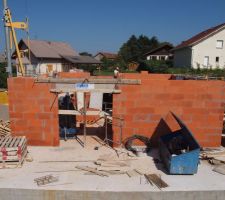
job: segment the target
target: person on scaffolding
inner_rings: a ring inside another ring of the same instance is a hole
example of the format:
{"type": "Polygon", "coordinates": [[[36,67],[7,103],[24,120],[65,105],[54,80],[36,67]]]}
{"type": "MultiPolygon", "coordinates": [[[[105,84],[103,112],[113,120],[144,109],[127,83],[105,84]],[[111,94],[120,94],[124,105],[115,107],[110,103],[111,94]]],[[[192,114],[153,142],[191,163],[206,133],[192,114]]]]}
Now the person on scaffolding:
{"type": "Polygon", "coordinates": [[[114,78],[119,78],[120,76],[119,67],[116,67],[114,71],[114,78]]]}

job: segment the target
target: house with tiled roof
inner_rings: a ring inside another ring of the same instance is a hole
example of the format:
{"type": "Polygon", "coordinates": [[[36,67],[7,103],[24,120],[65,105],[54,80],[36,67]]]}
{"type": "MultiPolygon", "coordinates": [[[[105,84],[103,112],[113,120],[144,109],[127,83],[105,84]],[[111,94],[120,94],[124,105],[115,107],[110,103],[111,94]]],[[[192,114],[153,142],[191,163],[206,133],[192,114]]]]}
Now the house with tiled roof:
{"type": "Polygon", "coordinates": [[[182,67],[203,68],[209,68],[207,69],[214,68],[224,68],[225,66],[225,48],[224,44],[225,38],[225,23],[224,23],[208,29],[196,35],[185,41],[184,41],[173,49],[174,55],[174,66],[177,67],[182,67]]]}
{"type": "MultiPolygon", "coordinates": [[[[25,74],[31,75],[46,74],[46,73],[50,74],[54,72],[68,72],[77,68],[81,64],[93,64],[97,65],[102,63],[92,57],[88,56],[80,56],[68,43],[57,41],[35,40],[29,40],[21,39],[18,45],[20,50],[23,64],[25,68],[25,74]]],[[[15,51],[13,54],[13,58],[15,58],[15,63],[17,67],[18,61],[15,51]]]]}
{"type": "Polygon", "coordinates": [[[116,59],[118,56],[118,55],[114,53],[104,52],[98,52],[94,57],[95,59],[100,61],[104,58],[109,60],[113,60],[112,61],[116,59]]]}
{"type": "Polygon", "coordinates": [[[171,49],[173,49],[173,46],[169,44],[164,44],[162,45],[157,48],[153,49],[145,54],[144,55],[146,58],[146,60],[171,60],[173,56],[172,51],[171,53],[171,49]]]}

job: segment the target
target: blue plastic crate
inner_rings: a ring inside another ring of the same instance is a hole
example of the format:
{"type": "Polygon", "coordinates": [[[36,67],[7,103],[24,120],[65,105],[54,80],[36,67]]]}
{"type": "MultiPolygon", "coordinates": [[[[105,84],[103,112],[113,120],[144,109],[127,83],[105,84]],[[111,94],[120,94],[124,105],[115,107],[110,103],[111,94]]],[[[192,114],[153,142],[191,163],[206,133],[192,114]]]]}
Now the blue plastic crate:
{"type": "Polygon", "coordinates": [[[61,138],[65,138],[65,136],[68,138],[75,137],[77,133],[78,132],[76,128],[60,128],[60,136],[61,138]]]}
{"type": "Polygon", "coordinates": [[[164,135],[160,137],[159,146],[159,151],[160,157],[168,171],[169,174],[193,174],[197,173],[198,168],[199,160],[200,147],[198,143],[195,139],[192,134],[185,125],[177,116],[173,114],[174,117],[179,124],[181,128],[180,130],[164,135]],[[185,150],[179,150],[179,147],[184,147],[185,150]],[[173,147],[175,146],[176,148],[173,147]]]}

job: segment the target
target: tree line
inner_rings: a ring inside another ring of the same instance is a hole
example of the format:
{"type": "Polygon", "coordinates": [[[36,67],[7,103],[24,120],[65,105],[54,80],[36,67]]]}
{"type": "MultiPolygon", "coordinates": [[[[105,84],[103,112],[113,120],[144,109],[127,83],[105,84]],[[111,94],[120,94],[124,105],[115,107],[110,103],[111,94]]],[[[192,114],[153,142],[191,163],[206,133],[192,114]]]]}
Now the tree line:
{"type": "Polygon", "coordinates": [[[102,60],[103,64],[102,65],[102,69],[105,70],[109,70],[114,67],[117,66],[121,67],[123,70],[127,70],[127,67],[130,62],[135,62],[140,63],[144,63],[146,59],[145,54],[152,50],[161,46],[162,45],[167,44],[171,44],[168,42],[160,42],[156,36],[150,37],[144,35],[134,36],[136,35],[131,35],[131,36],[126,42],[122,44],[118,52],[118,57],[117,59],[113,61],[105,59],[102,60]]]}

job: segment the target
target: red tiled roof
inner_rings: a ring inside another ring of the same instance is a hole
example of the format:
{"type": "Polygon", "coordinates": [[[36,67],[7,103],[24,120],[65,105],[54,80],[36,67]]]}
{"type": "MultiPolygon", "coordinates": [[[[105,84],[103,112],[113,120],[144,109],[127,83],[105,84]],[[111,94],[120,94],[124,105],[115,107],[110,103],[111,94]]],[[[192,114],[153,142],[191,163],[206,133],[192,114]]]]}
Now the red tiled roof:
{"type": "Polygon", "coordinates": [[[98,53],[97,52],[97,56],[99,54],[102,54],[105,58],[112,59],[116,59],[118,55],[113,53],[105,52],[100,52],[98,53]]]}
{"type": "Polygon", "coordinates": [[[217,26],[210,28],[196,35],[185,41],[184,41],[180,44],[174,48],[174,50],[177,49],[183,48],[189,46],[190,46],[195,43],[209,36],[215,32],[217,31],[224,26],[225,26],[225,23],[224,23],[222,24],[221,24],[217,26]]]}

